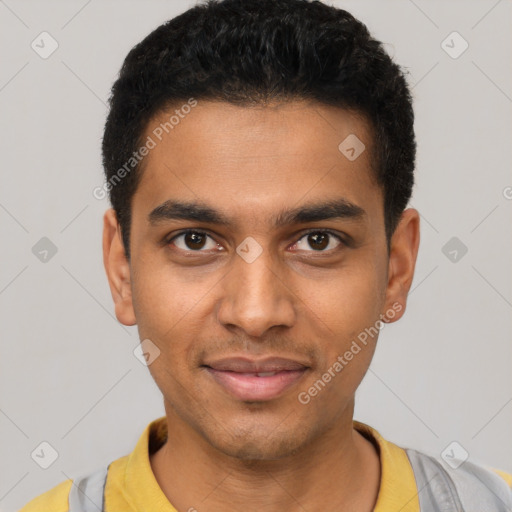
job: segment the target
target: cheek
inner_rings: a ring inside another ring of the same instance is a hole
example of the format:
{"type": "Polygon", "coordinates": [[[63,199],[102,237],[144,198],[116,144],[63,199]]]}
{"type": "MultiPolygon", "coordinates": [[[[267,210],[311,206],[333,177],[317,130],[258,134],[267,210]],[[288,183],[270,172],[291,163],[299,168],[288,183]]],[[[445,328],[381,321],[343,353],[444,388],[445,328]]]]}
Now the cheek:
{"type": "Polygon", "coordinates": [[[322,394],[326,400],[339,400],[348,399],[355,391],[365,374],[373,356],[379,331],[380,312],[384,299],[384,288],[380,270],[369,264],[358,267],[347,267],[334,274],[320,287],[309,284],[304,301],[307,306],[307,323],[311,322],[315,328],[312,331],[316,337],[316,342],[321,344],[322,364],[311,380],[315,382],[319,379],[330,380],[326,387],[327,392],[322,394]]]}
{"type": "Polygon", "coordinates": [[[203,304],[201,300],[207,289],[196,281],[186,282],[178,277],[180,273],[172,272],[166,266],[146,264],[137,274],[132,286],[133,300],[140,340],[150,339],[160,350],[159,356],[147,367],[164,396],[177,396],[183,394],[183,382],[188,371],[192,351],[197,341],[203,338],[200,318],[203,304]]]}
{"type": "Polygon", "coordinates": [[[208,289],[203,282],[193,279],[183,279],[183,272],[172,270],[170,266],[164,264],[160,261],[154,261],[153,263],[145,262],[144,266],[135,270],[132,286],[133,302],[139,328],[141,330],[161,336],[191,324],[190,320],[196,313],[202,298],[208,289]]]}
{"type": "Polygon", "coordinates": [[[187,372],[196,365],[198,352],[204,348],[204,342],[213,336],[215,323],[214,312],[216,301],[220,300],[219,293],[222,277],[227,271],[207,271],[192,268],[180,269],[161,258],[141,259],[145,262],[134,273],[132,288],[134,307],[140,339],[150,339],[159,347],[162,357],[149,369],[159,374],[167,368],[172,368],[173,375],[180,375],[180,380],[184,379],[187,372]]]}
{"type": "Polygon", "coordinates": [[[313,321],[315,316],[324,327],[325,331],[341,341],[358,335],[360,331],[374,324],[379,317],[380,311],[385,298],[385,288],[382,282],[382,278],[372,264],[359,267],[346,267],[330,274],[329,279],[323,282],[308,283],[304,289],[303,298],[306,310],[310,310],[313,321]]]}

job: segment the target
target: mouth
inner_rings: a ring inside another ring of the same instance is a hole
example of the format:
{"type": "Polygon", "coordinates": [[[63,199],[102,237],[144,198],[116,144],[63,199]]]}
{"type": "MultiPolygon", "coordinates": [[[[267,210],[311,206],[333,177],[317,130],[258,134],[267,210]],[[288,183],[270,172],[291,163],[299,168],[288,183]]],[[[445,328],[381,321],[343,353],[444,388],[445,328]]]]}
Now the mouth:
{"type": "Polygon", "coordinates": [[[300,362],[282,358],[270,358],[263,360],[252,360],[238,357],[219,360],[203,365],[206,370],[216,383],[220,385],[228,394],[242,401],[266,401],[277,398],[303,378],[309,367],[300,362]]]}

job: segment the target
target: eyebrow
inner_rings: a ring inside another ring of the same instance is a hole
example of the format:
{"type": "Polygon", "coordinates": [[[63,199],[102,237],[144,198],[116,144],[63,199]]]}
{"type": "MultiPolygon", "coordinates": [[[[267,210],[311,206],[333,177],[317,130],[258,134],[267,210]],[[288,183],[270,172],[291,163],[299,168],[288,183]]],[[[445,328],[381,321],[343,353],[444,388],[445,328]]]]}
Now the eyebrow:
{"type": "MultiPolygon", "coordinates": [[[[332,219],[345,219],[361,221],[367,216],[367,212],[361,207],[343,198],[325,202],[305,205],[293,209],[281,211],[271,218],[271,224],[276,228],[289,225],[314,222],[332,219]]],[[[232,226],[233,222],[221,212],[204,203],[198,202],[188,202],[173,200],[167,200],[149,213],[148,220],[151,225],[156,225],[163,221],[174,220],[184,220],[201,222],[228,227],[232,226]]]]}

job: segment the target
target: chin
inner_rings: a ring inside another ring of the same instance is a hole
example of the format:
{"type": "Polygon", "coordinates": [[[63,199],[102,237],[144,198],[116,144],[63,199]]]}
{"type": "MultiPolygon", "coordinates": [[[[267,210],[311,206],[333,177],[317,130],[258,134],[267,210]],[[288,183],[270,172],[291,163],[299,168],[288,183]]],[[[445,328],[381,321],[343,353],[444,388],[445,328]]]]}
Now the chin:
{"type": "Polygon", "coordinates": [[[220,438],[215,435],[211,436],[206,433],[205,437],[212,446],[224,454],[242,461],[249,462],[280,460],[298,453],[312,441],[314,436],[310,429],[291,425],[285,421],[278,425],[256,425],[246,428],[229,428],[233,436],[225,435],[226,431],[222,432],[220,438]]]}
{"type": "Polygon", "coordinates": [[[255,441],[243,441],[239,444],[233,444],[218,447],[224,454],[242,461],[247,462],[270,461],[283,459],[299,451],[295,443],[291,444],[289,440],[281,439],[283,440],[262,440],[261,442],[255,441]]]}

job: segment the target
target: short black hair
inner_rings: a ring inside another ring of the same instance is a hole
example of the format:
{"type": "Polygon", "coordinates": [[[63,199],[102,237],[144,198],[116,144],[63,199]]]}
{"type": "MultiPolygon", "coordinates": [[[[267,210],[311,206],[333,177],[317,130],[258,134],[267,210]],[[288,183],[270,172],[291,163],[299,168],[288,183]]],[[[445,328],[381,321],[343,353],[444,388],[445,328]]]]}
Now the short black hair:
{"type": "Polygon", "coordinates": [[[246,106],[274,101],[313,100],[321,104],[349,109],[364,115],[372,129],[371,159],[374,176],[383,190],[385,227],[388,244],[412,193],[416,150],[412,99],[403,71],[384,50],[382,43],[372,38],[366,26],[346,11],[317,1],[303,0],[206,0],[158,27],[130,51],[112,88],[102,146],[104,170],[111,203],[119,222],[126,256],[130,258],[131,201],[140,180],[142,166],[132,156],[143,143],[143,136],[150,120],[171,105],[197,99],[216,100],[246,106]],[[126,169],[130,160],[132,169],[126,169]]]}

